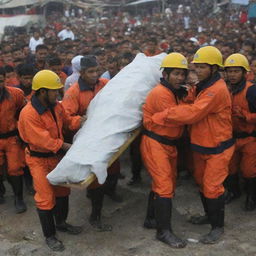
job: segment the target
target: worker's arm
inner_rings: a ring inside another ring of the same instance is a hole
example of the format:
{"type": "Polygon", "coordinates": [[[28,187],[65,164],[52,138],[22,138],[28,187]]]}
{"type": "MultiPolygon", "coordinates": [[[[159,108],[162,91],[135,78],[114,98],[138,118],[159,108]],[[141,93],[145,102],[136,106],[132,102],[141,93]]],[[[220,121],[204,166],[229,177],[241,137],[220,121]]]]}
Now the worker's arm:
{"type": "Polygon", "coordinates": [[[190,104],[171,107],[166,109],[162,112],[154,114],[152,118],[156,124],[164,125],[168,123],[179,124],[179,125],[184,124],[192,124],[197,122],[201,120],[205,117],[218,106],[219,102],[219,97],[218,93],[210,90],[205,90],[207,91],[201,93],[200,98],[196,99],[195,103],[194,104],[190,104]]]}

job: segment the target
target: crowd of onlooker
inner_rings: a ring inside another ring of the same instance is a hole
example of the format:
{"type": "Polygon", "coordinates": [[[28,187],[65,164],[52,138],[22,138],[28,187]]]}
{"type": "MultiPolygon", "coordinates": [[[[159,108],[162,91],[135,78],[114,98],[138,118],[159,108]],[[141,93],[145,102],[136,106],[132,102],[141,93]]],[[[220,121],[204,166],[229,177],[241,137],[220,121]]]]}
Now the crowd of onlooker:
{"type": "Polygon", "coordinates": [[[23,33],[4,36],[0,48],[0,66],[6,68],[6,85],[15,86],[19,84],[16,72],[19,65],[25,63],[33,65],[35,71],[52,67],[59,75],[62,71],[63,80],[72,73],[71,61],[75,56],[91,54],[96,55],[100,65],[100,75],[108,71],[107,77],[111,78],[125,65],[129,63],[138,52],[143,52],[149,56],[161,52],[177,51],[185,55],[190,61],[197,48],[206,45],[213,45],[220,49],[225,59],[230,53],[241,52],[246,55],[252,66],[252,74],[255,69],[256,60],[254,51],[256,35],[254,25],[248,21],[245,8],[227,9],[214,13],[211,5],[204,4],[199,7],[200,1],[195,1],[192,6],[186,1],[179,1],[185,4],[166,6],[164,12],[156,8],[150,9],[145,8],[143,15],[133,15],[127,12],[111,10],[98,13],[97,17],[91,18],[81,13],[76,17],[72,15],[54,15],[47,18],[47,23],[43,28],[31,27],[31,33],[23,33]]]}

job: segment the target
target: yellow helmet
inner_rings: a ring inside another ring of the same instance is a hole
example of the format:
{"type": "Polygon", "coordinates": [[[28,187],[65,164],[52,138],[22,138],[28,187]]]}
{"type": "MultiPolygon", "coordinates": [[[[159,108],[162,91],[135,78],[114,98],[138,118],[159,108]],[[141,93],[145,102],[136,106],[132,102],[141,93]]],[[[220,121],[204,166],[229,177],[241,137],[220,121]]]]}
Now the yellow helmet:
{"type": "Polygon", "coordinates": [[[246,71],[250,71],[250,68],[249,63],[246,57],[243,55],[239,53],[237,53],[230,55],[225,61],[224,66],[225,68],[230,67],[243,67],[246,71]]]}
{"type": "Polygon", "coordinates": [[[58,75],[52,71],[50,70],[44,70],[37,72],[32,81],[32,89],[36,91],[42,88],[51,89],[58,89],[63,88],[63,84],[62,84],[58,75]]]}
{"type": "Polygon", "coordinates": [[[188,69],[188,64],[187,60],[182,54],[175,52],[168,54],[163,60],[161,66],[161,68],[173,68],[188,69]]]}
{"type": "Polygon", "coordinates": [[[197,51],[194,56],[192,63],[201,63],[201,64],[205,63],[211,65],[218,65],[219,67],[223,67],[223,58],[221,53],[216,47],[210,46],[206,46],[204,47],[203,47],[198,50],[197,51]]]}

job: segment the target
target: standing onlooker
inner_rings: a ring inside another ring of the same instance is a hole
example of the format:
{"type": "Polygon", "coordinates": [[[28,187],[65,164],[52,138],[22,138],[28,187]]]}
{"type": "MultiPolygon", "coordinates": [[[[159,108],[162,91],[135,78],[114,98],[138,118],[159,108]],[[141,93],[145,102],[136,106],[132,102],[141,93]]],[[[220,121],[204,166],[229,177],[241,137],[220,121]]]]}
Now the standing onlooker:
{"type": "Polygon", "coordinates": [[[44,40],[41,36],[40,38],[40,35],[38,31],[35,31],[33,35],[30,39],[29,43],[29,47],[32,53],[34,54],[36,49],[36,46],[43,44],[44,43],[43,39],[44,40]]]}
{"type": "Polygon", "coordinates": [[[58,34],[58,36],[60,39],[62,41],[68,38],[70,38],[72,40],[76,39],[75,38],[74,34],[71,30],[71,25],[69,24],[67,24],[65,29],[61,30],[58,34]]]}

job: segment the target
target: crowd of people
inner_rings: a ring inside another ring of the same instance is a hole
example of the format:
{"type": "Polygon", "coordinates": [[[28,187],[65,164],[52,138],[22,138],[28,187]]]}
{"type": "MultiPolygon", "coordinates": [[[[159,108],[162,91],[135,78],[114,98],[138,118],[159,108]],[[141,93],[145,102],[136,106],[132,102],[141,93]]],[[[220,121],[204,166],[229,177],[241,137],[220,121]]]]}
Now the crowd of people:
{"type": "MultiPolygon", "coordinates": [[[[256,92],[254,84],[256,71],[255,39],[256,35],[254,25],[246,20],[242,9],[227,10],[211,16],[210,9],[179,5],[176,9],[168,7],[164,13],[155,12],[138,17],[125,13],[118,12],[98,20],[98,24],[92,24],[82,18],[69,17],[68,21],[58,20],[50,21],[41,31],[34,29],[32,35],[20,34],[4,37],[1,43],[0,70],[0,204],[4,203],[5,186],[4,176],[12,186],[15,197],[15,208],[17,213],[23,213],[28,209],[23,199],[23,176],[27,188],[34,197],[38,214],[47,245],[54,251],[64,251],[64,245],[55,237],[56,231],[79,234],[83,228],[67,223],[70,189],[50,185],[45,176],[54,168],[71,145],[74,134],[86,121],[86,110],[91,100],[118,72],[132,61],[138,52],[142,52],[147,56],[154,56],[162,52],[168,53],[162,64],[163,76],[156,87],[150,93],[143,108],[143,132],[132,144],[130,148],[132,178],[127,185],[139,185],[141,181],[142,158],[147,170],[152,178],[152,189],[149,194],[147,214],[143,227],[157,229],[157,239],[175,248],[182,248],[186,246],[186,242],[174,235],[171,225],[171,212],[177,174],[176,167],[189,169],[194,175],[200,190],[200,196],[205,212],[205,216],[190,218],[193,224],[211,224],[212,230],[200,240],[204,244],[216,243],[224,234],[224,204],[229,203],[241,195],[239,176],[240,170],[245,181],[247,197],[244,208],[249,211],[256,209],[256,169],[254,147],[256,142],[255,135],[256,92]],[[191,150],[188,148],[190,138],[191,150]]],[[[119,159],[108,168],[108,176],[104,185],[94,182],[88,187],[87,196],[91,200],[92,208],[89,222],[96,231],[112,231],[112,226],[101,223],[101,212],[105,194],[117,202],[123,201],[116,191],[118,179],[122,178],[119,159]]]]}

